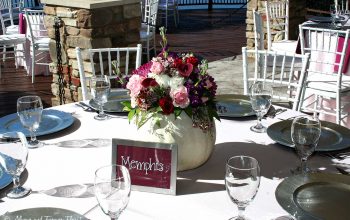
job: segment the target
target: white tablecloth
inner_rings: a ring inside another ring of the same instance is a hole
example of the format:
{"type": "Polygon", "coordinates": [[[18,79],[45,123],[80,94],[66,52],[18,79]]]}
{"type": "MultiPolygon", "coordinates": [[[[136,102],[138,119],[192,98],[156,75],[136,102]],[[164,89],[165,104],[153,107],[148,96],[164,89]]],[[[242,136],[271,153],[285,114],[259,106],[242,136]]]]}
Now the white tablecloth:
{"type": "MultiPolygon", "coordinates": [[[[261,184],[256,197],[246,210],[246,215],[252,219],[269,220],[288,214],[279,205],[275,197],[275,189],[282,179],[290,175],[290,170],[300,164],[293,149],[276,144],[265,133],[261,134],[251,132],[249,128],[256,122],[254,117],[247,118],[216,121],[217,135],[215,149],[209,160],[202,166],[193,170],[182,172],[178,172],[176,196],[144,192],[132,191],[129,204],[119,219],[146,219],[173,220],[186,219],[217,220],[221,219],[226,220],[237,214],[237,208],[230,200],[225,190],[224,180],[225,168],[225,160],[234,155],[250,155],[258,159],[261,167],[261,184]]],[[[93,194],[94,171],[99,167],[111,162],[111,138],[121,138],[128,139],[137,137],[137,129],[124,117],[111,119],[107,121],[98,121],[93,119],[94,113],[84,111],[73,103],[54,108],[70,112],[76,118],[74,124],[65,130],[51,135],[40,137],[47,145],[41,148],[30,150],[26,171],[22,176],[24,186],[32,188],[33,192],[29,196],[19,199],[9,199],[4,196],[4,190],[0,191],[3,197],[0,203],[0,214],[10,211],[38,207],[54,207],[66,209],[85,215],[88,219],[109,219],[98,206],[93,194]],[[84,140],[93,138],[106,139],[107,143],[96,146],[73,147],[72,140],[84,140]]],[[[315,156],[310,159],[309,166],[314,169],[322,167],[327,171],[336,172],[328,157],[315,156]]],[[[296,112],[288,111],[273,119],[263,120],[266,125],[270,124],[283,118],[287,118],[296,114],[296,112]]]]}

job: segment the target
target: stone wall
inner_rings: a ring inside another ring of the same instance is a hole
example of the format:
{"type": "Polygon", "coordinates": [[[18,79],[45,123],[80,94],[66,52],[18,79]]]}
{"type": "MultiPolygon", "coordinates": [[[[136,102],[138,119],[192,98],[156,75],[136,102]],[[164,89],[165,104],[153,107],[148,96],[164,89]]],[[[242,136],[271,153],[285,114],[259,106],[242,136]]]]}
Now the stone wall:
{"type": "Polygon", "coordinates": [[[51,85],[53,95],[56,97],[52,99],[52,106],[59,104],[59,78],[57,72],[57,59],[54,22],[56,16],[60,18],[61,24],[59,31],[62,48],[61,48],[64,79],[64,86],[66,103],[75,102],[82,99],[81,92],[79,74],[77,64],[75,48],[78,47],[82,48],[83,59],[87,59],[85,50],[91,48],[121,47],[134,46],[140,41],[139,36],[141,18],[139,2],[132,4],[121,5],[104,8],[92,9],[82,9],[47,5],[43,8],[46,14],[45,19],[45,24],[48,30],[48,34],[51,39],[50,44],[50,55],[53,62],[50,64],[50,71],[53,75],[53,81],[51,85]]]}
{"type": "MultiPolygon", "coordinates": [[[[253,14],[253,10],[259,11],[264,21],[265,32],[265,48],[267,48],[267,44],[266,39],[267,41],[266,20],[266,16],[264,4],[265,1],[261,0],[252,0],[248,2],[247,9],[246,25],[247,23],[246,30],[247,44],[247,48],[250,49],[254,48],[254,27],[253,14]]],[[[289,8],[290,6],[289,13],[290,17],[289,24],[289,39],[293,40],[297,40],[299,31],[298,30],[298,25],[305,21],[306,11],[306,0],[289,0],[289,8]]]]}

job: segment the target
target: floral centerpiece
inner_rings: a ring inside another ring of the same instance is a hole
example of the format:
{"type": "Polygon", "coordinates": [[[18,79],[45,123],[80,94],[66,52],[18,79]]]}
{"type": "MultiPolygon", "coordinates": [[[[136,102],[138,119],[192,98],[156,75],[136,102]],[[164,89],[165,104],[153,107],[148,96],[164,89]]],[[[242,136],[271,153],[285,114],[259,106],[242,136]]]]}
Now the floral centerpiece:
{"type": "Polygon", "coordinates": [[[192,53],[187,53],[179,54],[168,52],[168,45],[164,27],[160,27],[160,33],[162,40],[161,44],[163,48],[161,53],[150,61],[133,71],[133,75],[129,79],[126,88],[130,90],[131,101],[122,103],[126,106],[124,109],[130,113],[128,115],[129,121],[135,117],[137,126],[140,127],[151,118],[155,120],[159,120],[158,114],[167,115],[174,114],[176,119],[183,111],[192,119],[194,127],[198,127],[205,131],[213,125],[213,118],[219,119],[216,109],[215,98],[217,87],[213,77],[207,73],[208,65],[207,61],[203,59],[201,60],[192,53]]]}
{"type": "Polygon", "coordinates": [[[135,70],[128,80],[126,87],[130,93],[130,101],[123,102],[125,111],[128,111],[129,122],[132,121],[137,124],[137,137],[144,141],[176,143],[178,150],[177,168],[179,171],[196,168],[202,164],[208,159],[212,152],[216,138],[216,134],[214,118],[218,118],[215,100],[217,86],[213,78],[207,73],[208,65],[207,61],[199,58],[192,53],[187,53],[177,54],[168,51],[168,46],[164,28],[160,28],[160,34],[162,38],[162,52],[147,63],[135,70]]]}

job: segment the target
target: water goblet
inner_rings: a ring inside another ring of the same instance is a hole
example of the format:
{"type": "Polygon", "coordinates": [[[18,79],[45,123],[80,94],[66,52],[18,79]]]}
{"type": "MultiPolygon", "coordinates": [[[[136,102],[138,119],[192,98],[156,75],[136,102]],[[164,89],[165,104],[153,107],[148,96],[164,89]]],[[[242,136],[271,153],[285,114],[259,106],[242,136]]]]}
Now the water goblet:
{"type": "Polygon", "coordinates": [[[97,103],[99,108],[98,113],[99,111],[98,115],[94,116],[94,119],[99,120],[106,120],[111,118],[109,115],[105,114],[103,109],[104,103],[108,102],[108,98],[110,91],[110,82],[107,76],[96,76],[91,78],[91,93],[95,102],[97,103]]]}
{"type": "Polygon", "coordinates": [[[332,23],[331,21],[331,27],[337,29],[335,28],[339,28],[338,27],[336,23],[339,19],[339,14],[340,10],[339,12],[340,9],[338,5],[336,4],[332,4],[331,6],[330,4],[330,9],[331,19],[332,23]]]}
{"type": "Polygon", "coordinates": [[[251,86],[250,91],[250,97],[252,108],[256,114],[257,116],[257,124],[251,127],[250,130],[258,133],[262,133],[266,132],[266,127],[262,125],[261,121],[263,116],[267,113],[271,105],[272,93],[272,87],[268,87],[268,86],[261,82],[256,82],[251,86]]]}
{"type": "Polygon", "coordinates": [[[112,164],[100,168],[96,170],[95,175],[94,192],[100,207],[104,213],[112,219],[118,219],[121,214],[128,204],[131,190],[131,182],[130,175],[128,169],[124,166],[112,164]]]}
{"type": "Polygon", "coordinates": [[[9,132],[0,135],[0,165],[4,168],[5,172],[12,176],[13,182],[13,189],[8,192],[7,195],[8,198],[21,198],[27,195],[31,192],[31,189],[20,186],[20,174],[24,171],[26,164],[28,156],[28,151],[27,142],[26,138],[24,134],[20,132],[9,132]]]}
{"type": "Polygon", "coordinates": [[[20,119],[20,121],[24,128],[28,129],[30,133],[31,138],[29,142],[28,143],[28,148],[37,148],[43,146],[43,143],[37,140],[35,131],[39,128],[42,116],[43,106],[41,99],[39,96],[24,96],[17,99],[17,113],[20,119]]]}
{"type": "Polygon", "coordinates": [[[245,220],[244,212],[246,208],[249,204],[255,197],[257,193],[260,183],[260,168],[257,160],[254,157],[244,156],[241,155],[232,157],[228,160],[226,164],[226,168],[225,183],[227,192],[232,202],[236,204],[238,208],[238,216],[231,218],[231,220],[235,219],[240,220],[245,220]]]}
{"type": "Polygon", "coordinates": [[[307,166],[307,160],[310,155],[314,152],[319,140],[321,133],[321,124],[318,118],[312,116],[306,115],[304,116],[299,116],[294,119],[291,126],[291,137],[297,153],[301,161],[301,173],[306,174],[309,170],[307,166]]]}

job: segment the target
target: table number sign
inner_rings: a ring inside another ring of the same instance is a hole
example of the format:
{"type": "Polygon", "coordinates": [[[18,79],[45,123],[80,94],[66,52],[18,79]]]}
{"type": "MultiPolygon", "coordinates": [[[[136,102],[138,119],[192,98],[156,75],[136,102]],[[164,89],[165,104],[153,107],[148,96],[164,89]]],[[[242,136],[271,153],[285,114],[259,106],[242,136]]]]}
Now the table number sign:
{"type": "Polygon", "coordinates": [[[112,162],[127,167],[129,171],[131,179],[132,189],[142,191],[176,195],[176,182],[177,160],[177,145],[175,144],[136,141],[132,140],[114,139],[112,141],[112,162]]]}

